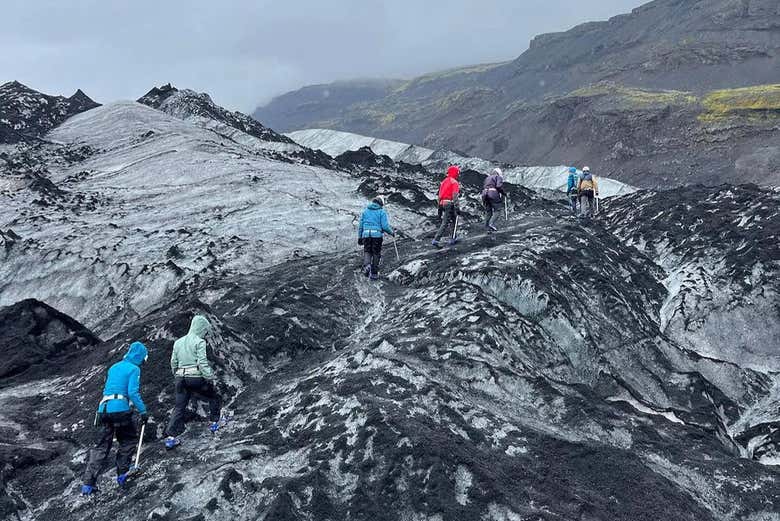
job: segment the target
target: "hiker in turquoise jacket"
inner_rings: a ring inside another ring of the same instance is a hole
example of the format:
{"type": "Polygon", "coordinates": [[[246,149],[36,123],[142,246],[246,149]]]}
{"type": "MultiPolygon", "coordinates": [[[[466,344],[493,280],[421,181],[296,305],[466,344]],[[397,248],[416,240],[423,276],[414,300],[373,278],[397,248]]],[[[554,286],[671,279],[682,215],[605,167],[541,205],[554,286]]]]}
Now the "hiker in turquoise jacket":
{"type": "Polygon", "coordinates": [[[139,412],[142,425],[148,421],[147,409],[140,395],[140,367],[147,358],[149,350],[140,342],[134,342],[130,346],[122,361],[116,363],[109,368],[103,392],[103,397],[99,404],[95,421],[101,428],[96,444],[89,452],[81,490],[82,495],[89,495],[93,493],[97,479],[110,452],[115,436],[118,444],[116,459],[117,482],[121,487],[127,482],[131,460],[138,436],[132,416],[132,406],[139,412]]]}
{"type": "Polygon", "coordinates": [[[576,167],[569,167],[569,175],[567,179],[567,194],[569,198],[571,210],[573,215],[576,216],[579,196],[578,189],[579,178],[576,167]]]}
{"type": "Polygon", "coordinates": [[[207,358],[205,337],[212,327],[207,319],[200,315],[195,315],[191,323],[188,334],[180,338],[174,343],[171,359],[171,368],[175,382],[175,406],[165,432],[165,446],[170,450],[181,443],[177,437],[184,431],[184,420],[187,407],[191,398],[199,398],[208,402],[210,417],[210,431],[215,432],[225,423],[221,418],[221,399],[215,387],[215,376],[207,358]]]}

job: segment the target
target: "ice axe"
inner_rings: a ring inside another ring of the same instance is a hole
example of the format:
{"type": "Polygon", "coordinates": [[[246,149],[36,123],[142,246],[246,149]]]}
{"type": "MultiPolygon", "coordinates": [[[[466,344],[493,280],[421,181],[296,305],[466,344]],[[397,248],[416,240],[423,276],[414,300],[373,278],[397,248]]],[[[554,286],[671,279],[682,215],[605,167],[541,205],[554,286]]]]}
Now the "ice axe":
{"type": "Polygon", "coordinates": [[[140,466],[140,459],[141,451],[145,433],[146,424],[145,423],[141,426],[141,430],[139,440],[136,452],[134,464],[130,468],[128,471],[128,476],[138,475],[141,471],[140,466]]]}

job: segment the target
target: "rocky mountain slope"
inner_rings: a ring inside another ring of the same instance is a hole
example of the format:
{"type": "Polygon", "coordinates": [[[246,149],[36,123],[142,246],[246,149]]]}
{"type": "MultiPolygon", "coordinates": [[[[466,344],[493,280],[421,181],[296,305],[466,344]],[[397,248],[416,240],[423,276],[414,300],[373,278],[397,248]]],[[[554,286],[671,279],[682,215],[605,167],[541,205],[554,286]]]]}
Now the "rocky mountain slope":
{"type": "Polygon", "coordinates": [[[69,119],[36,148],[23,147],[0,169],[1,349],[33,364],[11,371],[0,383],[0,520],[96,519],[453,520],[778,520],[780,403],[778,191],[752,186],[682,189],[667,194],[647,191],[608,200],[599,219],[585,224],[568,218],[565,205],[514,185],[510,218],[496,235],[483,234],[477,200],[478,175],[466,175],[461,244],[438,251],[428,245],[437,220],[431,199],[439,179],[419,166],[400,164],[365,149],[336,157],[337,169],[312,166],[294,154],[228,139],[190,118],[180,119],[139,103],[112,103],[69,119]],[[140,479],[124,491],[117,490],[108,471],[99,482],[101,493],[88,499],[76,494],[105,370],[135,338],[150,346],[149,362],[143,366],[142,389],[153,416],[140,479]],[[216,328],[207,341],[233,421],[216,436],[206,432],[203,410],[195,410],[180,450],[166,453],[158,441],[173,399],[168,364],[172,342],[185,331],[194,312],[205,314],[216,328]],[[373,284],[361,277],[354,242],[356,219],[365,200],[386,193],[392,222],[400,229],[399,260],[387,244],[382,282],[373,284]],[[45,194],[20,179],[35,161],[37,175],[54,188],[45,194]]]}
{"type": "Polygon", "coordinates": [[[605,22],[586,23],[563,33],[537,36],[527,51],[512,62],[463,68],[425,76],[402,83],[383,97],[348,98],[336,112],[330,99],[345,83],[315,87],[282,96],[256,111],[254,116],[283,131],[316,128],[328,128],[416,144],[430,148],[454,150],[466,155],[519,164],[590,164],[607,176],[641,187],[703,183],[712,185],[735,180],[771,185],[780,184],[780,137],[778,133],[780,102],[780,8],[775,0],[657,0],[605,22]]]}
{"type": "Polygon", "coordinates": [[[195,92],[187,89],[181,91],[168,84],[161,87],[155,87],[136,101],[181,119],[195,119],[212,124],[222,124],[266,142],[276,142],[292,144],[292,140],[265,127],[256,120],[239,112],[230,112],[215,104],[208,94],[195,92]]]}
{"type": "Polygon", "coordinates": [[[0,140],[0,144],[11,144],[36,140],[71,116],[99,106],[79,89],[71,98],[45,95],[13,80],[0,86],[0,140]]]}

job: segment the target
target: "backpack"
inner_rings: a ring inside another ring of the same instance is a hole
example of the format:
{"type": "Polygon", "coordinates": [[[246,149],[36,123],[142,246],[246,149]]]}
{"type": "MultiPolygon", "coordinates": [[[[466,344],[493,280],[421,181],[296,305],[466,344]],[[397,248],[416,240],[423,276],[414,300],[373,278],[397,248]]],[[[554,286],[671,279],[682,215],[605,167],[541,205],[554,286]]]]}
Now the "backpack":
{"type": "Polygon", "coordinates": [[[583,175],[580,182],[579,187],[580,191],[593,191],[595,187],[593,182],[593,178],[592,174],[588,173],[583,175]]]}

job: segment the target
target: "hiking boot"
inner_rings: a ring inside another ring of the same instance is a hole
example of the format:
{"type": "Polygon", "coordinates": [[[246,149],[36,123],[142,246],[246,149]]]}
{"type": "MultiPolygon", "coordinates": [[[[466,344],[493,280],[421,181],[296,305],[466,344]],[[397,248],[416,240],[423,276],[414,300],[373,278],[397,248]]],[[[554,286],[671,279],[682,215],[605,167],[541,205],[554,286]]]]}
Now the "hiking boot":
{"type": "Polygon", "coordinates": [[[431,245],[438,248],[441,247],[440,242],[438,240],[434,239],[431,244],[433,244],[431,245]]]}
{"type": "Polygon", "coordinates": [[[370,280],[374,281],[379,279],[379,275],[375,273],[372,273],[370,276],[370,280]]]}
{"type": "Polygon", "coordinates": [[[493,225],[488,225],[488,230],[494,232],[498,231],[497,227],[496,227],[493,225]]]}
{"type": "Polygon", "coordinates": [[[166,449],[170,450],[176,447],[181,444],[180,440],[177,438],[170,436],[166,438],[164,442],[166,449]]]}
{"type": "Polygon", "coordinates": [[[81,487],[80,492],[82,496],[87,496],[92,495],[95,490],[94,486],[85,484],[84,483],[81,487]]]}
{"type": "Polygon", "coordinates": [[[449,246],[453,246],[457,243],[459,239],[455,238],[452,238],[448,240],[448,244],[449,246]]]}
{"type": "Polygon", "coordinates": [[[128,479],[129,478],[128,473],[124,473],[116,477],[117,484],[121,487],[122,487],[127,483],[128,479]]]}

